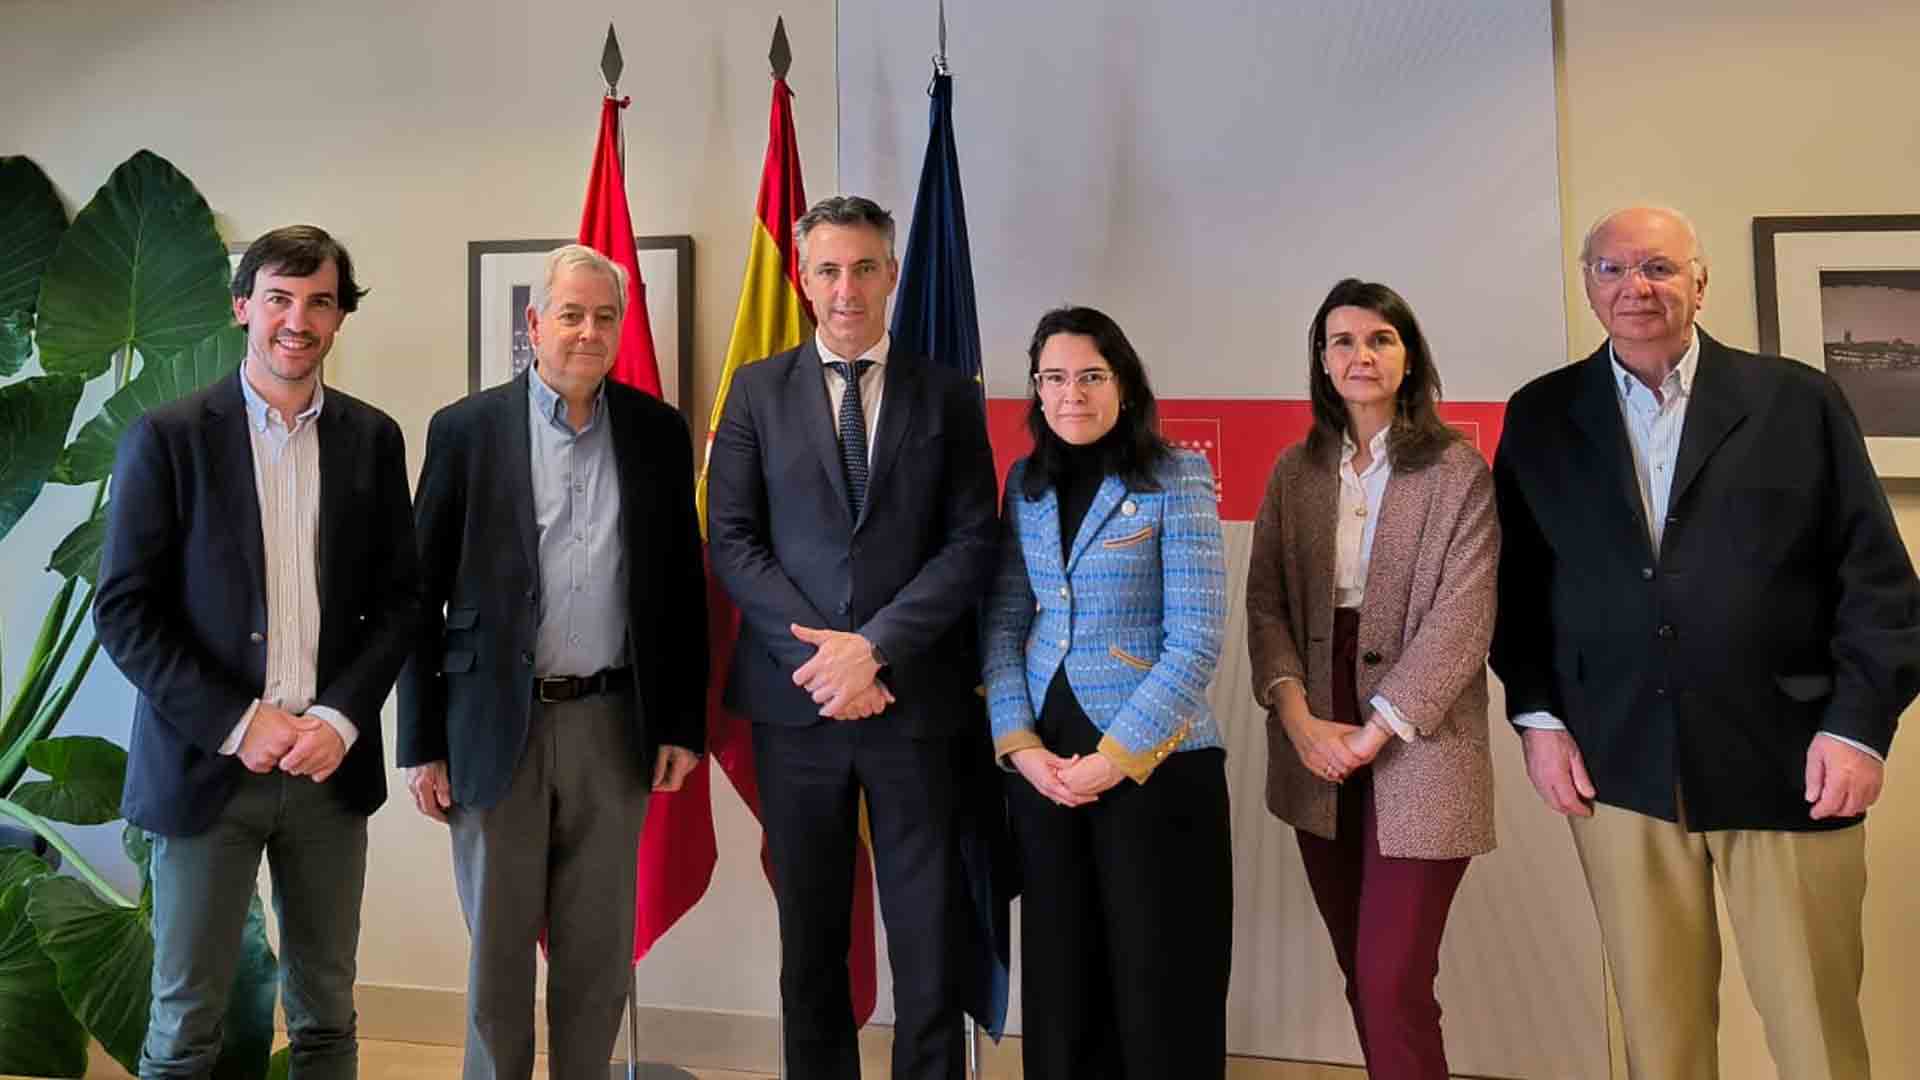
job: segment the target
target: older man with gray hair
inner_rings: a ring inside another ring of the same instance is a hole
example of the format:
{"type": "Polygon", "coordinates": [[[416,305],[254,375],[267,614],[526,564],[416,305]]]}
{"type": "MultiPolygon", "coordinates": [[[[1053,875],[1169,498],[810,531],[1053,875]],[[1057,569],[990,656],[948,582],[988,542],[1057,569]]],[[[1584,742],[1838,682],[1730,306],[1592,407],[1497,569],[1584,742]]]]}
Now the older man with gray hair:
{"type": "Polygon", "coordinates": [[[1870,1075],[1858,999],[1863,964],[1864,814],[1878,797],[1897,719],[1920,685],[1920,588],[1850,407],[1832,378],[1797,362],[1727,348],[1696,326],[1709,272],[1695,227],[1678,211],[1641,206],[1605,215],[1589,232],[1581,260],[1587,296],[1609,339],[1587,359],[1537,378],[1511,398],[1494,470],[1503,544],[1492,666],[1505,682],[1509,712],[1522,737],[1529,776],[1547,806],[1568,817],[1598,916],[1624,1023],[1630,1077],[1652,1080],[1709,1080],[1716,1076],[1720,938],[1713,887],[1718,880],[1779,1074],[1797,1080],[1850,1080],[1870,1075]]]}
{"type": "Polygon", "coordinates": [[[526,1080],[534,1067],[535,948],[542,929],[548,931],[550,1074],[555,1080],[604,1079],[630,979],[637,843],[647,792],[678,790],[705,743],[706,613],[689,431],[673,407],[605,377],[615,361],[624,314],[625,272],[593,249],[571,244],[553,251],[526,321],[537,358],[531,371],[442,409],[431,421],[415,508],[427,617],[401,681],[397,753],[418,811],[450,826],[457,888],[471,938],[465,1078],[526,1080]]]}

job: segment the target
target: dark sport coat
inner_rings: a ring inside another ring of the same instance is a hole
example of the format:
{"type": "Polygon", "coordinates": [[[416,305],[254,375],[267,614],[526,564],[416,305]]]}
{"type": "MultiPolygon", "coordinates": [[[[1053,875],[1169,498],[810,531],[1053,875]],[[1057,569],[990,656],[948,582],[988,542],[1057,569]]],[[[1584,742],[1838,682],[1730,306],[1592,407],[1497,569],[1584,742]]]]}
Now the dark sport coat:
{"type": "MultiPolygon", "coordinates": [[[[136,419],[120,440],[94,610],[100,644],[138,691],[122,810],[130,822],[162,835],[192,835],[205,829],[225,806],[246,766],[217,750],[265,685],[268,625],[263,534],[245,402],[236,374],[136,419]]],[[[359,729],[355,743],[327,784],[349,807],[366,815],[380,807],[386,796],[381,710],[411,641],[420,605],[402,433],[387,414],[329,386],[317,424],[320,484],[316,561],[320,618],[314,703],[338,709],[359,729]]]]}
{"type": "MultiPolygon", "coordinates": [[[[488,807],[505,795],[524,750],[532,706],[540,582],[529,434],[529,373],[445,407],[432,418],[416,501],[416,522],[424,588],[424,618],[399,684],[398,765],[447,761],[454,800],[468,807],[488,807]]],[[[603,384],[620,489],[620,516],[628,581],[627,642],[635,684],[634,743],[642,772],[648,776],[662,744],[703,752],[708,659],[706,594],[694,500],[691,446],[686,425],[677,410],[642,392],[609,379],[603,384]]]]}
{"type": "Polygon", "coordinates": [[[1674,821],[1678,788],[1689,828],[1811,830],[1843,827],[1858,819],[1811,820],[1804,796],[1805,755],[1816,732],[1830,731],[1887,753],[1901,712],[1920,686],[1920,587],[1851,411],[1837,385],[1822,372],[1792,361],[1730,349],[1698,330],[1701,350],[1678,453],[1661,550],[1652,551],[1607,348],[1530,383],[1511,398],[1494,468],[1503,539],[1492,666],[1505,683],[1509,715],[1546,709],[1567,723],[1603,803],[1674,821]]]}

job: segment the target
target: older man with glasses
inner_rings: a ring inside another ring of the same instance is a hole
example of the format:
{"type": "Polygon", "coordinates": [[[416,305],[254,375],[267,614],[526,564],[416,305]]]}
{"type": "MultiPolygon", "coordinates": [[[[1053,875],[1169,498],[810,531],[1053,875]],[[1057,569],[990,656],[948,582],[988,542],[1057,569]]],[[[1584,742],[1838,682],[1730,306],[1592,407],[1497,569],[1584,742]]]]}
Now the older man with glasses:
{"type": "Polygon", "coordinates": [[[1494,472],[1504,546],[1492,664],[1503,680],[1533,785],[1550,808],[1568,817],[1597,912],[1625,1026],[1630,1076],[1663,1080],[1718,1077],[1716,1025],[1721,941],[1713,889],[1717,877],[1781,1076],[1854,1079],[1870,1075],[1858,996],[1863,966],[1864,814],[1879,796],[1896,720],[1920,684],[1920,588],[1849,405],[1832,379],[1807,365],[1727,348],[1695,326],[1709,276],[1695,227],[1675,210],[1640,207],[1607,214],[1589,232],[1581,257],[1587,297],[1609,337],[1588,359],[1537,378],[1511,398],[1494,472]]]}

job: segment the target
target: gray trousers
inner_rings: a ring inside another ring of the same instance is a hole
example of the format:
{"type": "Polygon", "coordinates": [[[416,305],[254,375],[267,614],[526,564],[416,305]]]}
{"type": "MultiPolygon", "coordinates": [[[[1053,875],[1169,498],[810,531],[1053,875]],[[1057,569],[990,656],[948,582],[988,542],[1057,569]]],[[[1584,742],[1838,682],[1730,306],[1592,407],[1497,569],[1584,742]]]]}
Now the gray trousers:
{"type": "Polygon", "coordinates": [[[357,1073],[356,1018],[353,995],[367,848],[367,818],[342,806],[325,785],[279,772],[246,775],[215,822],[199,835],[152,838],[154,965],[149,1025],[140,1060],[141,1078],[209,1076],[222,1044],[222,1024],[241,951],[242,934],[262,854],[267,855],[279,928],[283,1002],[292,1052],[291,1076],[297,1080],[351,1080],[357,1073]]]}
{"type": "Polygon", "coordinates": [[[561,704],[534,703],[527,744],[507,794],[490,808],[455,806],[449,813],[456,884],[471,938],[464,1080],[525,1080],[534,1070],[535,951],[542,928],[548,933],[549,1076],[554,1080],[605,1080],[631,980],[637,847],[651,775],[640,767],[630,692],[604,694],[561,704]]]}

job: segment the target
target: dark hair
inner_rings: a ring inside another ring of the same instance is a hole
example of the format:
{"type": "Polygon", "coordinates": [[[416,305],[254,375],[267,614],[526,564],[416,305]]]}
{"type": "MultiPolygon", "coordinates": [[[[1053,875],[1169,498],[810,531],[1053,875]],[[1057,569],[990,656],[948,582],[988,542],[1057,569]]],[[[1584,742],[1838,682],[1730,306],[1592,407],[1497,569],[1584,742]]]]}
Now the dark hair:
{"type": "Polygon", "coordinates": [[[1324,365],[1327,319],[1334,308],[1356,306],[1379,315],[1393,326],[1405,348],[1406,372],[1396,394],[1395,413],[1388,436],[1388,450],[1394,471],[1410,473],[1433,463],[1446,446],[1462,437],[1439,417],[1437,406],[1442,394],[1440,378],[1427,341],[1408,303],[1387,285],[1347,278],[1336,283],[1314,316],[1308,332],[1309,389],[1313,424],[1305,442],[1308,455],[1321,463],[1336,461],[1350,422],[1345,404],[1324,365]]]}
{"type": "Polygon", "coordinates": [[[294,225],[275,229],[261,236],[249,246],[232,278],[231,293],[236,300],[251,297],[258,273],[263,269],[290,277],[306,277],[315,273],[330,259],[338,270],[338,307],[344,313],[354,312],[367,290],[358,287],[353,275],[352,262],[347,250],[324,230],[312,225],[294,225]]]}
{"type": "Polygon", "coordinates": [[[793,233],[800,262],[804,265],[807,238],[815,228],[822,225],[871,227],[881,232],[886,242],[889,259],[893,258],[896,228],[893,215],[872,200],[858,195],[829,196],[817,202],[794,222],[793,233]]]}
{"type": "Polygon", "coordinates": [[[1023,492],[1030,501],[1039,499],[1065,468],[1067,445],[1047,424],[1033,377],[1038,371],[1041,353],[1049,338],[1062,333],[1086,336],[1113,371],[1119,391],[1120,409],[1114,428],[1100,441],[1106,447],[1107,471],[1119,476],[1133,492],[1160,490],[1153,471],[1172,451],[1158,431],[1157,405],[1142,362],[1119,326],[1105,313],[1089,307],[1067,306],[1051,310],[1040,318],[1029,345],[1029,392],[1031,396],[1027,423],[1034,445],[1023,480],[1023,492]]]}

